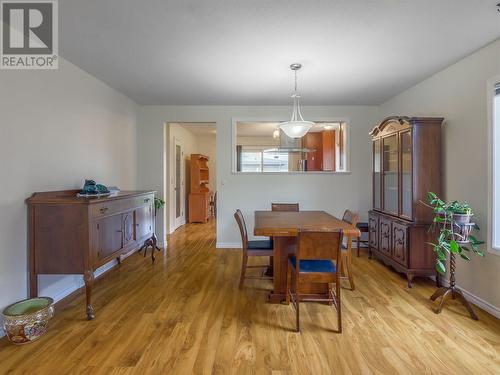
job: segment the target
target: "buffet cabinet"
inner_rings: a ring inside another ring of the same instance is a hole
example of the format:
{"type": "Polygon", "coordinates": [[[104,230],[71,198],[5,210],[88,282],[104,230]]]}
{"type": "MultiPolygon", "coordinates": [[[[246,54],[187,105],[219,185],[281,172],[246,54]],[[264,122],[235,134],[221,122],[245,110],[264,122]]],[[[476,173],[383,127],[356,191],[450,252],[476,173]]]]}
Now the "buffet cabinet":
{"type": "Polygon", "coordinates": [[[434,215],[432,209],[425,204],[428,191],[441,195],[442,174],[441,157],[441,126],[444,118],[404,117],[388,117],[371,131],[372,141],[372,156],[373,208],[369,212],[369,241],[370,255],[381,260],[398,271],[406,274],[410,288],[414,276],[430,276],[435,274],[435,257],[432,247],[427,243],[435,241],[435,233],[430,229],[434,215]]]}
{"type": "Polygon", "coordinates": [[[30,294],[32,298],[38,296],[38,274],[83,274],[86,294],[86,311],[88,320],[93,319],[94,313],[91,298],[95,269],[116,258],[120,264],[121,259],[138,249],[154,235],[154,191],[122,191],[106,197],[96,198],[77,198],[77,190],[35,193],[27,200],[29,211],[29,252],[30,274],[30,294]]]}

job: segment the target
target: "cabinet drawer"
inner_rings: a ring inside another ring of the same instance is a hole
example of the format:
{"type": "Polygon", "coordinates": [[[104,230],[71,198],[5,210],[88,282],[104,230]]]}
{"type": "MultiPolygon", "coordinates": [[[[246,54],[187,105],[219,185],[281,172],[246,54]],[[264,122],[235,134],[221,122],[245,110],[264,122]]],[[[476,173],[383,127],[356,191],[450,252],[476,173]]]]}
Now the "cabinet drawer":
{"type": "Polygon", "coordinates": [[[392,241],[393,255],[393,259],[402,265],[406,267],[408,264],[408,243],[409,231],[406,225],[393,222],[392,225],[392,241]]]}
{"type": "Polygon", "coordinates": [[[379,225],[379,250],[385,254],[390,257],[391,256],[392,238],[392,222],[389,220],[384,218],[380,218],[379,225]]]}
{"type": "Polygon", "coordinates": [[[373,248],[378,249],[378,242],[379,228],[379,217],[374,215],[369,214],[369,246],[373,248]]]}
{"type": "Polygon", "coordinates": [[[91,208],[91,216],[95,218],[107,216],[131,210],[138,207],[147,206],[152,206],[154,197],[151,193],[151,195],[122,199],[114,200],[92,205],[91,208]]]}

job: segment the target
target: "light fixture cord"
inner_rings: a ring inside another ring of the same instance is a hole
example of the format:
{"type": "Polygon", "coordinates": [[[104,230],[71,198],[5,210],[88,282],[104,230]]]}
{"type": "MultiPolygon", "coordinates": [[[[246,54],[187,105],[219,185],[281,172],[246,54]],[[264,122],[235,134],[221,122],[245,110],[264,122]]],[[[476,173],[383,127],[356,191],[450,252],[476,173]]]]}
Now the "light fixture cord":
{"type": "Polygon", "coordinates": [[[295,78],[295,87],[294,85],[295,89],[295,94],[297,91],[297,70],[294,70],[295,78]]]}

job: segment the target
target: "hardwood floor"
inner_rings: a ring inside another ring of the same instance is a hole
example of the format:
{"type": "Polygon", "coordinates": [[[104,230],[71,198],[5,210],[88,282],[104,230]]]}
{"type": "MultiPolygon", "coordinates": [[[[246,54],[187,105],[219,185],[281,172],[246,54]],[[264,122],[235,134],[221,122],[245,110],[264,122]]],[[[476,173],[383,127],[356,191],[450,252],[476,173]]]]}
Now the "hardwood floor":
{"type": "Polygon", "coordinates": [[[473,322],[459,303],[451,301],[439,316],[432,312],[429,297],[435,289],[433,282],[417,279],[413,289],[407,289],[405,279],[362,253],[362,257],[352,259],[356,291],[342,289],[343,334],[336,334],[336,315],[330,306],[312,303],[301,303],[301,334],[294,333],[294,312],[291,306],[267,304],[264,299],[271,284],[265,281],[247,280],[243,290],[237,290],[242,256],[238,250],[215,249],[214,222],[204,225],[194,224],[183,227],[170,237],[168,252],[158,255],[156,264],[152,266],[150,259],[135,254],[97,281],[95,287],[95,321],[85,321],[84,295],[80,294],[57,310],[49,332],[37,342],[23,346],[13,346],[4,339],[0,340],[0,373],[41,374],[67,374],[71,373],[104,374],[136,373],[145,374],[244,374],[249,373],[266,374],[391,374],[396,373],[491,374],[500,372],[500,321],[475,307],[480,320],[473,322]]]}

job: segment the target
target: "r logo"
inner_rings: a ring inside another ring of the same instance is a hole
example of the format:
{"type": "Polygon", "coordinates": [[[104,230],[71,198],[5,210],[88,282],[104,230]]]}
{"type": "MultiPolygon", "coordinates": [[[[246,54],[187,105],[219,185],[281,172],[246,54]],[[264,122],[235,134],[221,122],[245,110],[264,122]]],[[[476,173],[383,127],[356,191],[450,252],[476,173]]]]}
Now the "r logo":
{"type": "Polygon", "coordinates": [[[1,38],[2,46],[1,50],[2,60],[2,68],[17,68],[26,69],[35,68],[39,69],[52,68],[57,68],[57,4],[56,0],[22,1],[6,1],[1,1],[2,27],[2,34],[1,38]]]}
{"type": "Polygon", "coordinates": [[[2,2],[3,26],[3,54],[52,54],[53,37],[52,22],[52,3],[24,3],[2,2]]]}

